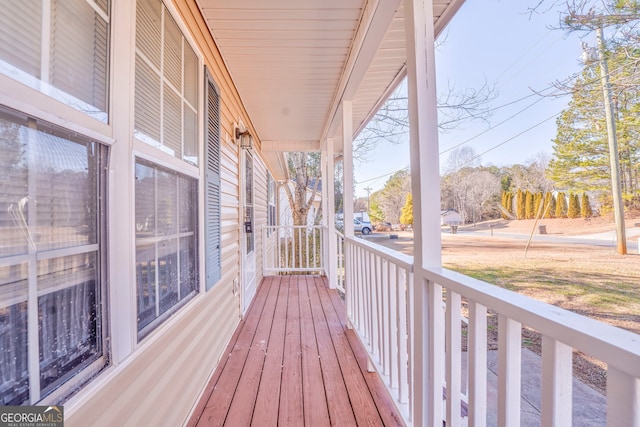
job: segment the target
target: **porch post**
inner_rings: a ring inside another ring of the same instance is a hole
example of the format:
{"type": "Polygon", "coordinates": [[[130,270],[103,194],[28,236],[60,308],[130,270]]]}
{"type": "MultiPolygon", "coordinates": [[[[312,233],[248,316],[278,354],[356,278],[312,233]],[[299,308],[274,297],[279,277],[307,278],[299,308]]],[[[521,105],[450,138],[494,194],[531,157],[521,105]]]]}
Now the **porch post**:
{"type": "Polygon", "coordinates": [[[322,182],[323,192],[323,201],[327,200],[323,209],[325,219],[324,223],[327,229],[325,245],[326,251],[326,270],[329,286],[333,290],[337,284],[337,244],[335,230],[335,203],[334,184],[335,171],[333,137],[326,140],[326,148],[323,154],[323,161],[326,155],[325,164],[322,171],[324,175],[322,182]]]}
{"type": "Polygon", "coordinates": [[[329,234],[327,224],[327,208],[326,169],[326,146],[320,149],[320,171],[321,193],[321,208],[322,216],[321,227],[322,225],[321,234],[321,251],[322,263],[325,276],[329,277],[328,254],[327,243],[329,234]]]}
{"type": "Polygon", "coordinates": [[[354,237],[353,211],[354,201],[353,192],[354,192],[353,159],[353,135],[352,112],[352,101],[342,101],[343,118],[342,122],[343,130],[343,178],[344,184],[343,193],[343,211],[344,231],[345,237],[354,237]]]}
{"type": "Polygon", "coordinates": [[[441,286],[428,281],[423,268],[441,266],[440,208],[440,190],[438,138],[435,79],[433,9],[432,0],[405,0],[405,25],[407,56],[408,95],[409,107],[411,171],[414,218],[414,278],[413,301],[413,363],[414,397],[412,418],[415,426],[441,426],[443,421],[442,411],[443,361],[443,335],[441,286]]]}
{"type": "Polygon", "coordinates": [[[354,238],[353,210],[353,178],[352,125],[352,101],[342,101],[342,107],[343,115],[342,119],[343,133],[343,220],[345,241],[344,246],[344,279],[346,316],[347,327],[352,330],[352,325],[350,319],[352,312],[353,296],[351,290],[354,286],[352,282],[354,277],[353,272],[355,268],[352,250],[349,240],[354,238]]]}

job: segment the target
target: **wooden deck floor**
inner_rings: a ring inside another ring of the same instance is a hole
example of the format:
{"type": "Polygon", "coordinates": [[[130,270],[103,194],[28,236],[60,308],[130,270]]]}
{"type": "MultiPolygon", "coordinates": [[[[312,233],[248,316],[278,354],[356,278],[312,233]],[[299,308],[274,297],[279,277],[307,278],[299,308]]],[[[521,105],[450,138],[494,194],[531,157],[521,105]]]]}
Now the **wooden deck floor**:
{"type": "Polygon", "coordinates": [[[344,305],[335,291],[328,289],[324,278],[309,276],[277,276],[264,279],[244,321],[240,324],[192,417],[187,426],[325,426],[332,425],[355,426],[404,425],[377,373],[368,373],[365,351],[354,334],[345,325],[344,305]]]}

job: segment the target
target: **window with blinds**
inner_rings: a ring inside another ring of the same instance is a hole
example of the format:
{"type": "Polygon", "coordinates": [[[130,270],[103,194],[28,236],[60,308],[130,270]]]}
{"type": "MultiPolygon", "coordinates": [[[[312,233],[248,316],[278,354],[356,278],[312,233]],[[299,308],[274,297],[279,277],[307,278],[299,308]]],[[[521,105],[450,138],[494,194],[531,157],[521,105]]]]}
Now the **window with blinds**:
{"type": "Polygon", "coordinates": [[[199,286],[197,239],[197,213],[198,209],[197,180],[141,159],[137,159],[135,169],[136,268],[138,328],[139,338],[143,338],[198,292],[199,286]]]}
{"type": "Polygon", "coordinates": [[[136,12],[136,60],[135,83],[135,134],[137,138],[176,157],[194,165],[198,165],[197,133],[198,125],[198,59],[194,51],[186,40],[174,19],[160,0],[138,0],[136,12]]]}
{"type": "Polygon", "coordinates": [[[108,91],[110,7],[109,0],[62,0],[40,1],[8,0],[2,2],[2,12],[0,16],[0,72],[61,101],[103,122],[108,122],[108,91]]]}
{"type": "Polygon", "coordinates": [[[104,226],[106,191],[106,170],[107,148],[96,142],[14,111],[0,107],[0,405],[34,404],[50,394],[50,400],[62,401],[106,365],[106,320],[104,268],[104,226]]]}

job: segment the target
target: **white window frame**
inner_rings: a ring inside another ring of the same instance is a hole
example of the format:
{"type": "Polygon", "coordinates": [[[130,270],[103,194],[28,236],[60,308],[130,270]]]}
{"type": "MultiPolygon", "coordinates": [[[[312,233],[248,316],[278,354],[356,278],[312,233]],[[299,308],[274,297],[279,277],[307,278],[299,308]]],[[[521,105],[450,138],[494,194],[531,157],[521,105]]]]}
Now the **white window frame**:
{"type": "MultiPolygon", "coordinates": [[[[47,122],[51,125],[83,136],[107,147],[108,157],[112,154],[115,141],[111,120],[113,111],[112,95],[114,90],[113,63],[114,35],[111,17],[106,17],[104,13],[99,14],[110,25],[108,45],[110,52],[107,56],[106,111],[95,114],[87,114],[76,106],[72,106],[68,101],[71,96],[52,86],[44,79],[38,79],[12,66],[12,73],[0,72],[0,104],[40,121],[47,122]]],[[[43,398],[30,396],[31,403],[48,404],[58,404],[67,400],[69,396],[75,394],[79,388],[88,385],[96,374],[110,365],[112,357],[111,339],[113,312],[109,302],[109,296],[112,290],[109,279],[111,273],[109,250],[105,246],[100,250],[101,266],[97,274],[101,281],[96,291],[105,296],[101,301],[103,308],[99,326],[103,332],[103,345],[101,357],[90,364],[78,369],[78,373],[43,398]],[[91,372],[90,376],[84,375],[91,372]]],[[[113,194],[111,189],[112,175],[108,172],[105,176],[106,184],[104,199],[107,203],[103,211],[104,216],[108,221],[112,209],[109,205],[113,194]]],[[[86,247],[63,249],[36,255],[36,260],[71,254],[78,250],[91,249],[92,244],[86,247]]],[[[100,237],[105,241],[110,240],[112,232],[105,230],[100,237]]],[[[51,55],[47,35],[47,40],[44,44],[47,55],[51,55]]],[[[115,1],[111,0],[108,4],[113,15],[115,1]]],[[[86,2],[95,10],[96,6],[92,0],[86,2]]],[[[5,258],[2,265],[16,261],[5,258]]]]}
{"type": "MultiPolygon", "coordinates": [[[[141,159],[182,174],[196,180],[197,196],[197,231],[196,240],[199,286],[195,296],[185,301],[179,301],[175,310],[170,310],[170,314],[166,317],[159,316],[162,320],[155,319],[153,328],[143,334],[139,333],[137,327],[137,286],[135,272],[136,238],[131,239],[132,268],[130,277],[133,290],[130,295],[130,306],[133,312],[129,314],[131,335],[134,340],[132,350],[151,344],[162,331],[169,328],[186,312],[184,308],[205,295],[205,239],[200,235],[205,226],[204,217],[204,197],[205,187],[203,175],[204,171],[204,149],[202,141],[204,140],[204,93],[205,77],[203,56],[192,36],[185,25],[172,1],[166,0],[157,0],[166,8],[165,12],[169,13],[182,33],[183,43],[188,43],[197,58],[197,96],[195,108],[197,116],[196,143],[198,154],[197,166],[192,164],[159,147],[159,142],[154,140],[152,145],[147,137],[140,138],[141,133],[136,131],[132,119],[131,128],[132,149],[130,158],[131,182],[131,216],[135,218],[135,167],[137,158],[141,159]]],[[[134,115],[135,93],[135,61],[138,49],[134,46],[134,54],[132,60],[131,114],[134,115]]],[[[137,1],[133,0],[132,8],[134,16],[132,22],[135,22],[137,1]]],[[[135,221],[132,221],[131,235],[135,236],[135,221]]],[[[162,134],[163,123],[161,116],[160,128],[162,134]]],[[[135,38],[135,23],[132,33],[135,38]]],[[[184,100],[183,92],[180,100],[184,100]]]]}
{"type": "MultiPolygon", "coordinates": [[[[156,141],[154,138],[135,128],[135,116],[134,120],[134,145],[137,150],[150,153],[140,143],[154,148],[156,153],[160,152],[176,159],[180,163],[174,163],[176,168],[187,167],[201,168],[203,161],[203,151],[201,146],[197,143],[198,158],[195,164],[183,160],[185,146],[184,145],[185,124],[184,119],[184,104],[188,105],[190,109],[196,113],[196,123],[198,128],[196,135],[198,142],[202,140],[202,127],[201,120],[203,113],[201,105],[203,97],[202,93],[203,77],[203,63],[202,56],[189,32],[180,18],[178,12],[171,1],[157,0],[162,6],[160,29],[161,33],[161,47],[160,70],[136,47],[134,62],[139,58],[156,73],[155,75],[160,78],[160,103],[161,107],[159,129],[160,141],[156,141]],[[181,88],[175,88],[165,75],[163,70],[164,42],[164,24],[167,12],[176,24],[182,35],[182,58],[184,59],[185,42],[191,48],[197,59],[197,69],[196,96],[195,105],[191,104],[185,97],[185,74],[181,76],[181,88]],[[168,84],[173,92],[179,96],[181,104],[181,116],[182,124],[180,136],[181,153],[172,153],[170,148],[164,144],[164,118],[162,107],[164,103],[164,84],[168,84]]],[[[137,0],[133,0],[135,13],[137,13],[137,0]]],[[[135,95],[131,100],[135,105],[135,95]]],[[[134,43],[136,34],[134,30],[134,43]]],[[[166,160],[169,164],[173,162],[166,160]]]]}
{"type": "MultiPolygon", "coordinates": [[[[108,126],[110,115],[110,108],[111,78],[110,73],[111,67],[110,54],[106,57],[108,74],[107,74],[105,95],[106,101],[105,111],[99,111],[93,106],[54,86],[50,82],[49,60],[51,56],[51,1],[42,1],[42,19],[43,25],[41,37],[40,72],[42,77],[38,78],[10,64],[0,61],[0,75],[13,82],[19,82],[23,91],[25,86],[37,94],[45,96],[63,104],[64,108],[70,108],[80,115],[94,119],[100,123],[108,126]]],[[[88,6],[92,8],[105,22],[109,27],[108,35],[109,49],[113,38],[111,32],[111,16],[103,11],[93,0],[85,0],[88,6]]],[[[114,0],[109,0],[108,8],[113,8],[114,0]]],[[[53,124],[52,120],[47,120],[53,124]]]]}
{"type": "MultiPolygon", "coordinates": [[[[106,243],[108,237],[104,218],[98,225],[98,243],[38,251],[29,248],[28,253],[0,258],[0,267],[24,263],[28,263],[28,297],[27,301],[28,343],[30,348],[39,349],[38,320],[37,262],[79,254],[95,252],[97,265],[96,276],[99,282],[96,287],[96,292],[100,294],[100,317],[98,326],[101,332],[102,353],[96,360],[80,367],[78,371],[44,397],[41,396],[40,381],[39,351],[28,351],[29,381],[30,396],[27,404],[35,404],[39,402],[59,403],[69,397],[78,386],[84,386],[102,369],[108,365],[110,350],[109,344],[110,340],[109,323],[110,312],[108,304],[108,265],[106,243]]],[[[13,99],[5,94],[1,94],[0,99],[1,104],[39,122],[43,122],[45,128],[56,128],[62,131],[75,130],[85,139],[91,140],[103,146],[105,152],[103,162],[107,161],[112,140],[76,124],[69,123],[58,117],[54,120],[40,117],[30,111],[40,112],[38,105],[32,106],[25,111],[16,107],[22,106],[21,102],[13,99]]],[[[109,173],[104,173],[102,187],[104,201],[108,198],[109,173]]],[[[101,211],[99,217],[105,218],[108,208],[106,204],[100,207],[101,211]]],[[[33,221],[32,217],[35,211],[30,211],[28,223],[33,221]]],[[[85,120],[92,121],[86,116],[82,115],[85,120]]]]}
{"type": "MultiPolygon", "coordinates": [[[[177,253],[176,251],[178,276],[177,281],[178,285],[178,294],[180,291],[180,271],[182,267],[180,256],[180,239],[186,237],[193,237],[196,251],[196,258],[197,278],[198,282],[195,290],[195,294],[189,297],[181,298],[163,313],[159,314],[144,327],[139,329],[136,321],[136,328],[138,336],[138,340],[141,341],[164,323],[183,307],[187,303],[198,296],[201,291],[201,272],[202,268],[201,264],[199,226],[199,220],[196,218],[193,231],[181,232],[178,230],[174,233],[158,236],[139,238],[135,238],[136,249],[134,255],[137,253],[137,248],[138,244],[156,244],[167,241],[177,240],[177,253]]],[[[134,157],[134,162],[137,166],[139,160],[143,161],[147,167],[158,167],[166,169],[172,172],[179,173],[189,179],[193,180],[196,190],[196,198],[200,200],[200,182],[198,178],[181,173],[174,169],[159,164],[151,160],[146,159],[142,157],[134,157]]],[[[159,310],[160,293],[156,291],[156,311],[159,310]]],[[[134,281],[136,292],[136,301],[138,297],[138,285],[137,277],[134,281]]],[[[156,270],[155,286],[157,290],[158,284],[158,273],[156,270]]],[[[156,247],[156,269],[159,264],[157,249],[156,247]]],[[[138,309],[138,304],[136,303],[136,313],[139,314],[138,309]]],[[[196,209],[196,215],[199,215],[199,209],[196,209]]],[[[179,212],[175,211],[177,215],[179,221],[179,212]]],[[[134,217],[135,215],[135,202],[134,204],[134,217]]]]}

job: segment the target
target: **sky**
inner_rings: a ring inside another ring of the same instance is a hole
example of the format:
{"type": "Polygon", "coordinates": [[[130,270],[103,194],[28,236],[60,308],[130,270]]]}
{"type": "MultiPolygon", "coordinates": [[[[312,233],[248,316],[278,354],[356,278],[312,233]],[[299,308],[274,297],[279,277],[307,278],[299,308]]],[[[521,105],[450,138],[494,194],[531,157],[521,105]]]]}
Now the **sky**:
{"type": "MultiPolygon", "coordinates": [[[[451,87],[461,91],[470,88],[480,88],[485,82],[494,86],[497,97],[490,102],[489,108],[493,109],[488,122],[472,122],[439,134],[441,172],[446,164],[451,149],[458,144],[471,147],[479,157],[479,165],[507,166],[518,163],[527,164],[541,152],[552,155],[556,129],[555,118],[568,104],[570,96],[552,97],[537,95],[552,93],[552,83],[564,80],[581,70],[581,41],[594,44],[594,37],[567,33],[563,30],[549,28],[557,25],[559,19],[558,10],[531,14],[528,10],[540,0],[467,0],[442,34],[436,53],[436,74],[438,91],[451,87]]],[[[367,155],[367,161],[355,163],[356,196],[363,197],[367,195],[366,187],[372,192],[381,189],[392,173],[409,165],[409,146],[408,139],[400,144],[381,143],[367,155]]]]}

